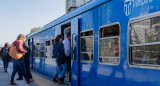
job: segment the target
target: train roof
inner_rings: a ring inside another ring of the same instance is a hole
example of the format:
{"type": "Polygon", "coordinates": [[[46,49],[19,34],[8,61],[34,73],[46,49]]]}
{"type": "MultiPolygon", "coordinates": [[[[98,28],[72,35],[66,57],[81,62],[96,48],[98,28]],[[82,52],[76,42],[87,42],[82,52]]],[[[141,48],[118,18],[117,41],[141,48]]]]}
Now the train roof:
{"type": "Polygon", "coordinates": [[[106,2],[110,1],[112,0],[92,0],[87,3],[79,7],[75,10],[68,13],[53,21],[49,23],[40,29],[26,36],[29,37],[30,37],[43,31],[52,27],[65,21],[72,18],[73,17],[74,17],[83,13],[96,7],[106,2]]]}

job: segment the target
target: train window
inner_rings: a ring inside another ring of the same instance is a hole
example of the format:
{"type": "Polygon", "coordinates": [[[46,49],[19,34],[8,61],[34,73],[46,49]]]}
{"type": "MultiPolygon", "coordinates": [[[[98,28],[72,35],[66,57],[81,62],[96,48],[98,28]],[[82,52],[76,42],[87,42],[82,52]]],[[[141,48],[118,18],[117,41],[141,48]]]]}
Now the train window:
{"type": "Polygon", "coordinates": [[[39,49],[40,51],[39,43],[37,43],[36,46],[36,57],[39,57],[39,49]]]}
{"type": "Polygon", "coordinates": [[[54,43],[55,39],[52,40],[52,46],[54,43]]]}
{"type": "Polygon", "coordinates": [[[115,65],[119,64],[120,60],[120,54],[119,56],[120,52],[120,38],[119,31],[120,33],[120,28],[118,24],[110,26],[109,26],[101,28],[100,27],[100,32],[99,47],[99,59],[100,63],[108,64],[112,64],[115,65]]]}
{"type": "Polygon", "coordinates": [[[130,64],[150,64],[155,65],[160,64],[160,17],[155,17],[153,18],[152,18],[136,22],[131,23],[130,26],[130,31],[129,29],[130,36],[129,53],[129,58],[130,64]]]}
{"type": "Polygon", "coordinates": [[[36,57],[36,53],[35,48],[36,50],[35,44],[33,44],[33,57],[36,57]]]}
{"type": "Polygon", "coordinates": [[[50,46],[50,40],[46,41],[46,58],[50,58],[50,49],[51,51],[50,46]]]}
{"type": "Polygon", "coordinates": [[[41,43],[40,50],[41,51],[40,56],[42,58],[44,58],[44,43],[41,43]]]}
{"type": "Polygon", "coordinates": [[[93,36],[94,38],[93,34],[93,30],[89,30],[91,31],[82,32],[81,35],[81,50],[80,55],[81,53],[80,58],[80,60],[83,61],[89,62],[93,62],[93,60],[94,56],[93,58],[94,53],[92,52],[94,52],[93,47],[94,41],[93,36]]]}
{"type": "Polygon", "coordinates": [[[52,58],[53,56],[53,51],[54,47],[53,47],[55,39],[53,39],[52,42],[52,50],[51,54],[52,52],[52,58]]]}
{"type": "Polygon", "coordinates": [[[77,48],[76,43],[76,34],[73,34],[72,36],[72,40],[73,44],[72,42],[73,52],[73,60],[76,60],[76,48],[77,50],[76,46],[77,48]]]}

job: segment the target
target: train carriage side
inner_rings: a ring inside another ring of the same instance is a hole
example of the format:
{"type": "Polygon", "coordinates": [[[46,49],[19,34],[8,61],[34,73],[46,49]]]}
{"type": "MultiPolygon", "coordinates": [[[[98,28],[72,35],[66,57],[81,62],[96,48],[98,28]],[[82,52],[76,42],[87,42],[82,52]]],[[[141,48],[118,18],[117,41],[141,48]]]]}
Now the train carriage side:
{"type": "Polygon", "coordinates": [[[124,1],[120,0],[112,0],[112,1],[104,3],[97,7],[84,13],[81,15],[80,38],[80,57],[79,55],[80,61],[80,86],[107,86],[105,85],[112,86],[125,86],[125,73],[123,69],[124,63],[126,67],[127,65],[128,67],[127,58],[127,26],[128,24],[127,19],[124,13],[124,1]]]}
{"type": "Polygon", "coordinates": [[[131,9],[129,12],[131,13],[126,14],[128,17],[128,47],[127,45],[128,50],[127,57],[129,66],[124,68],[126,80],[126,85],[135,86],[135,85],[140,86],[140,85],[145,86],[158,86],[160,85],[159,81],[160,81],[159,75],[160,70],[159,69],[159,32],[160,30],[159,26],[160,22],[159,18],[160,14],[160,10],[159,6],[160,2],[159,0],[146,0],[142,1],[133,1],[128,3],[131,3],[131,9]]]}
{"type": "Polygon", "coordinates": [[[56,73],[56,69],[55,58],[52,58],[52,44],[55,37],[54,36],[55,32],[54,31],[53,32],[54,28],[51,28],[49,29],[36,34],[29,38],[32,39],[30,47],[32,47],[29,49],[33,50],[31,52],[31,59],[30,63],[31,61],[31,66],[34,70],[42,73],[47,75],[51,77],[53,77],[54,73],[56,73]]]}
{"type": "Polygon", "coordinates": [[[131,0],[112,0],[112,1],[102,4],[99,6],[80,15],[80,20],[81,18],[79,29],[80,33],[79,34],[79,45],[80,43],[79,50],[79,58],[80,60],[79,71],[80,86],[107,86],[105,85],[114,86],[156,86],[160,85],[159,80],[160,80],[159,75],[159,46],[158,38],[159,36],[159,21],[160,21],[158,16],[160,15],[158,11],[160,10],[159,5],[160,1],[156,0],[133,1],[131,0]]]}
{"type": "Polygon", "coordinates": [[[159,34],[160,26],[159,28],[160,17],[159,19],[160,14],[160,10],[159,6],[160,2],[159,0],[111,0],[98,6],[97,6],[92,9],[88,10],[83,13],[68,20],[64,21],[58,25],[49,26],[53,27],[40,33],[36,34],[29,39],[33,38],[32,43],[32,50],[34,49],[35,56],[39,56],[44,49],[44,57],[38,57],[33,58],[33,64],[34,70],[36,70],[52,77],[56,72],[55,67],[56,69],[56,64],[55,59],[51,59],[52,52],[50,51],[50,55],[46,55],[48,50],[52,50],[47,47],[48,46],[52,47],[52,41],[57,34],[65,33],[65,29],[61,30],[63,26],[67,26],[70,22],[70,28],[72,39],[71,37],[72,61],[72,82],[71,82],[73,86],[116,86],[160,86],[160,79],[158,76],[160,75],[159,66],[159,34]],[[43,50],[42,45],[45,45],[43,50]],[[49,58],[45,56],[51,56],[49,58]]]}

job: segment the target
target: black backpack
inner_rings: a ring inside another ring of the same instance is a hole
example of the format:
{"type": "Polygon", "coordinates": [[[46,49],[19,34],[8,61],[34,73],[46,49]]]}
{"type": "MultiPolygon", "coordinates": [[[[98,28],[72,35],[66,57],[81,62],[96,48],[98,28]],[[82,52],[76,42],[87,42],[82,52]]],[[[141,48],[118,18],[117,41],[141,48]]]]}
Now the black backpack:
{"type": "Polygon", "coordinates": [[[66,62],[66,57],[64,52],[64,48],[62,53],[61,51],[60,53],[60,44],[58,44],[58,48],[57,57],[57,64],[60,65],[66,62]]]}

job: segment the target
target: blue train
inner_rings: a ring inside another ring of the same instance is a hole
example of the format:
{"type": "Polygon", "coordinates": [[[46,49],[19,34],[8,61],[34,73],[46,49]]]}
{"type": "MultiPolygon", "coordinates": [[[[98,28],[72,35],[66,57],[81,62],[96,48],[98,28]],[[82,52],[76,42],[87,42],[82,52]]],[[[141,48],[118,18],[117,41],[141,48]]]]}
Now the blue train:
{"type": "Polygon", "coordinates": [[[75,10],[49,23],[39,30],[32,33],[27,36],[27,40],[29,44],[31,51],[31,60],[32,68],[36,71],[40,72],[49,76],[53,77],[56,72],[56,63],[55,58],[52,58],[53,54],[53,43],[55,38],[58,34],[62,34],[65,39],[67,32],[71,32],[71,71],[72,75],[71,80],[71,85],[74,86],[160,86],[160,38],[160,0],[92,0],[87,3],[79,7],[75,10]]]}

